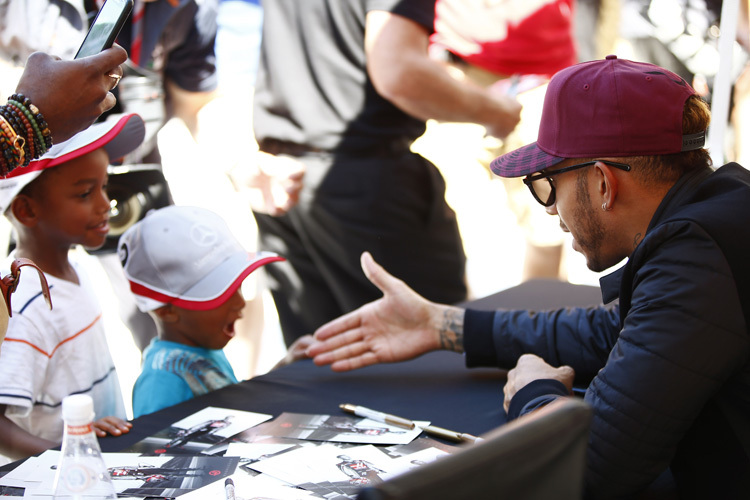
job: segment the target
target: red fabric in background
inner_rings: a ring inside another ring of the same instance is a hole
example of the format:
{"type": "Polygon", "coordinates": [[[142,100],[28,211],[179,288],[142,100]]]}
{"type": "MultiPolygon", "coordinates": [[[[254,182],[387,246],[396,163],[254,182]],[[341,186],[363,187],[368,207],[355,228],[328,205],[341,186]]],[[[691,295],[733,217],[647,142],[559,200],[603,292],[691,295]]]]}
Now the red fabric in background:
{"type": "Polygon", "coordinates": [[[556,72],[577,62],[573,30],[573,10],[575,0],[553,0],[545,2],[523,19],[513,20],[508,12],[514,2],[506,2],[479,0],[437,0],[436,9],[435,31],[430,41],[445,48],[467,62],[498,75],[533,74],[551,76],[556,72]],[[499,39],[487,40],[488,23],[496,24],[499,39]],[[439,17],[449,10],[462,14],[439,17]],[[468,49],[467,43],[475,46],[474,50],[468,49]],[[483,33],[484,40],[476,39],[483,33]]]}

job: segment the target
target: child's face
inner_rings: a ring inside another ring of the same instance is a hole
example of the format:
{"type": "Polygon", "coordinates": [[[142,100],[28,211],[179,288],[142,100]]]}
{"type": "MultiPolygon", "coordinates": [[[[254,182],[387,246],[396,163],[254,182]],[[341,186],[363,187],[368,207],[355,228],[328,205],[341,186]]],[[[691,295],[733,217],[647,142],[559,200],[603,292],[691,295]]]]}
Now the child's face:
{"type": "Polygon", "coordinates": [[[54,167],[46,171],[35,181],[40,183],[31,193],[37,205],[39,226],[52,244],[56,242],[62,245],[80,244],[89,249],[96,249],[103,245],[109,230],[109,215],[110,205],[106,190],[108,178],[107,170],[109,161],[106,151],[100,148],[58,167],[54,167]]]}
{"type": "Polygon", "coordinates": [[[235,335],[234,323],[241,317],[245,302],[239,288],[225,303],[215,309],[204,311],[198,311],[183,309],[179,309],[179,319],[171,333],[180,337],[169,339],[189,345],[212,349],[222,349],[235,335]]]}

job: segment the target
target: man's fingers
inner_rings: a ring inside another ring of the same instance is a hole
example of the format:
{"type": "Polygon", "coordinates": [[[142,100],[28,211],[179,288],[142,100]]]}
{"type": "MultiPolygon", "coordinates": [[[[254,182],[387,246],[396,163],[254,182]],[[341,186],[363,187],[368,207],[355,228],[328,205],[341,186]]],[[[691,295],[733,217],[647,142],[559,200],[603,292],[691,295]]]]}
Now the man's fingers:
{"type": "MultiPolygon", "coordinates": [[[[348,331],[350,331],[360,327],[361,323],[360,311],[359,309],[346,314],[318,328],[313,335],[316,341],[324,341],[348,331]]],[[[325,345],[330,345],[337,347],[342,344],[327,344],[325,345]]],[[[338,340],[343,341],[343,339],[338,340]]]]}
{"type": "Polygon", "coordinates": [[[360,356],[353,358],[337,361],[331,364],[331,370],[337,372],[351,371],[378,363],[377,355],[369,351],[360,356]]]}
{"type": "Polygon", "coordinates": [[[370,350],[365,342],[361,341],[361,337],[358,332],[348,332],[328,342],[323,350],[320,351],[314,350],[312,346],[308,351],[308,355],[313,357],[315,364],[322,365],[330,364],[337,361],[356,357],[370,350]],[[317,354],[311,354],[317,351],[317,354]]]}

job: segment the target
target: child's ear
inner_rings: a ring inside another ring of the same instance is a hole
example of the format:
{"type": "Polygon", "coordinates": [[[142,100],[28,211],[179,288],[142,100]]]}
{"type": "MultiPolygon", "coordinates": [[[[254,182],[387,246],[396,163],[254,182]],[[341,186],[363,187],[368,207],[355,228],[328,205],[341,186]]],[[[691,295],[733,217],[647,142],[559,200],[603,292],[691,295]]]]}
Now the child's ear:
{"type": "Polygon", "coordinates": [[[170,304],[166,305],[154,310],[153,312],[162,322],[167,323],[175,323],[179,321],[179,310],[170,304]]]}
{"type": "Polygon", "coordinates": [[[38,211],[36,201],[32,198],[24,194],[19,194],[11,201],[10,210],[14,218],[20,223],[31,228],[36,224],[38,216],[38,211]]]}

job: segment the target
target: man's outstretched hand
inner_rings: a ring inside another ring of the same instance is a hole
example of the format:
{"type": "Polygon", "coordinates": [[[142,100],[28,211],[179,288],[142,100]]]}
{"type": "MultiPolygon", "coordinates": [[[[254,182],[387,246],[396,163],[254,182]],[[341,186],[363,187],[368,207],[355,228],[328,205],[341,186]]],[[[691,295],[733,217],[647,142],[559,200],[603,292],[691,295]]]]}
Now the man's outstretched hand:
{"type": "Polygon", "coordinates": [[[387,363],[409,360],[427,352],[441,348],[440,325],[448,311],[463,315],[463,311],[449,306],[444,306],[428,301],[416,293],[403,282],[390,274],[377,263],[369,253],[365,252],[361,257],[362,269],[369,280],[383,292],[383,297],[322,326],[314,333],[315,342],[308,348],[307,353],[319,365],[330,364],[333,371],[348,371],[378,363],[387,363]]]}

